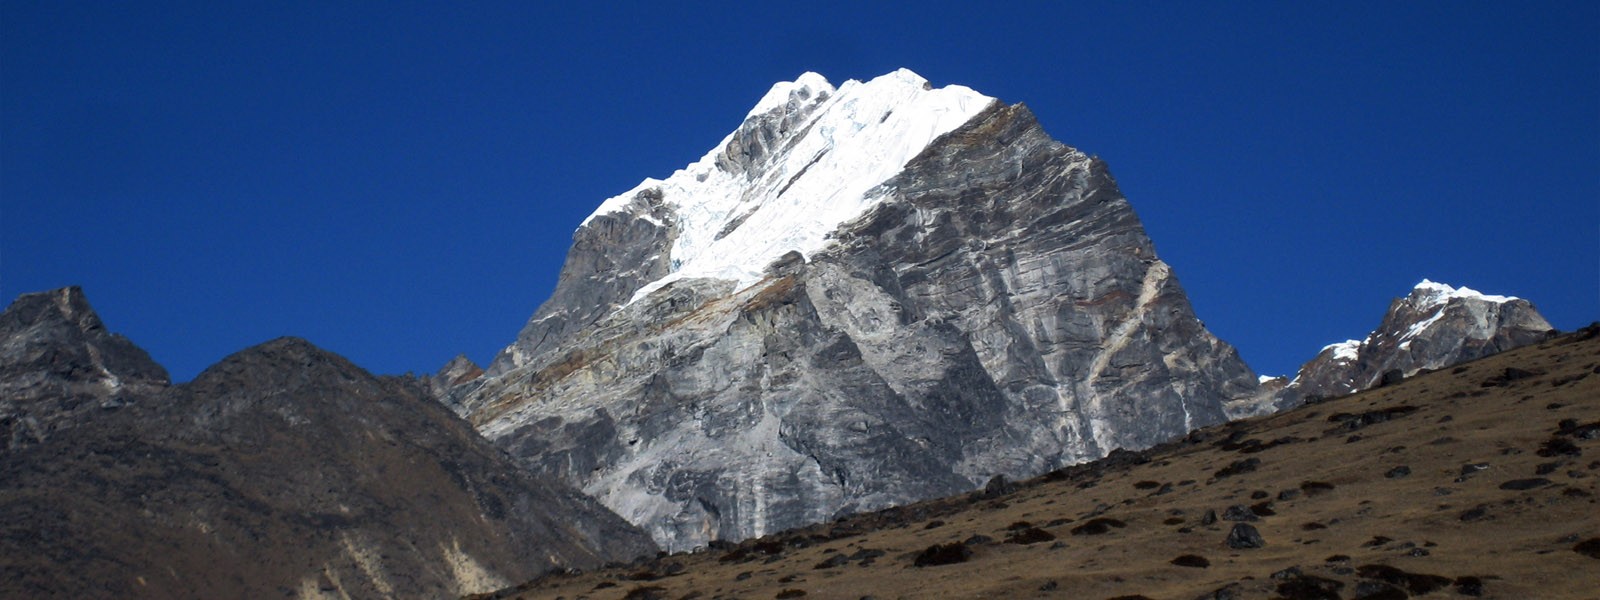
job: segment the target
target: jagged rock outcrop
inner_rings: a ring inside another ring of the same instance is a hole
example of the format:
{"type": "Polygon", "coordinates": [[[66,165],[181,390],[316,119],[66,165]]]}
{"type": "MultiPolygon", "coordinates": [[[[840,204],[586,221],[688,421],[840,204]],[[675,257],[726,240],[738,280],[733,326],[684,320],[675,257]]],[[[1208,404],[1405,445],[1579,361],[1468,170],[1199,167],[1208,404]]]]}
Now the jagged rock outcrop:
{"type": "Polygon", "coordinates": [[[5,444],[0,453],[42,442],[101,412],[108,412],[151,395],[168,386],[168,372],[123,336],[109,332],[90,306],[80,287],[75,286],[46,292],[25,294],[17,298],[0,316],[0,433],[5,434],[5,444]]]}
{"type": "Polygon", "coordinates": [[[866,83],[850,81],[836,89],[813,73],[775,87],[716,150],[664,181],[652,180],[607,202],[579,228],[555,292],[483,377],[452,390],[451,400],[491,439],[537,471],[571,481],[672,549],[755,536],[856,511],[971,490],[997,474],[1018,478],[1103,456],[1115,448],[1142,448],[1224,419],[1222,402],[1254,395],[1256,376],[1197,320],[1171,268],[1160,260],[1103,162],[1050,139],[1026,107],[1001,103],[958,86],[937,89],[902,70],[866,83]]]}
{"type": "MultiPolygon", "coordinates": [[[[576,491],[528,474],[433,398],[425,382],[411,378],[379,378],[303,340],[284,338],[236,353],[186,383],[80,422],[71,430],[0,457],[0,597],[216,598],[221,597],[362,598],[450,597],[491,590],[554,568],[589,567],[655,550],[646,535],[576,491]]],[[[117,372],[117,361],[74,352],[79,339],[58,335],[31,347],[54,359],[6,372],[4,386],[38,380],[40,368],[50,373],[117,372]]],[[[36,311],[29,295],[0,320],[15,325],[0,345],[20,344],[14,337],[56,327],[60,312],[36,311]]],[[[72,304],[76,322],[99,324],[85,302],[72,304]]],[[[132,344],[120,339],[125,356],[144,357],[132,344]]],[[[82,299],[76,289],[41,295],[82,299]]]]}
{"type": "Polygon", "coordinates": [[[1276,411],[1293,407],[1315,399],[1347,395],[1426,370],[1436,370],[1551,338],[1556,332],[1528,301],[1513,297],[1486,295],[1465,287],[1458,288],[1424,279],[1406,297],[1394,299],[1380,325],[1362,340],[1351,340],[1326,346],[1271,397],[1276,411]]]}
{"type": "Polygon", "coordinates": [[[426,378],[426,382],[434,396],[442,398],[446,396],[451,389],[473,381],[484,374],[484,370],[463,354],[456,357],[447,363],[435,374],[426,378]]]}

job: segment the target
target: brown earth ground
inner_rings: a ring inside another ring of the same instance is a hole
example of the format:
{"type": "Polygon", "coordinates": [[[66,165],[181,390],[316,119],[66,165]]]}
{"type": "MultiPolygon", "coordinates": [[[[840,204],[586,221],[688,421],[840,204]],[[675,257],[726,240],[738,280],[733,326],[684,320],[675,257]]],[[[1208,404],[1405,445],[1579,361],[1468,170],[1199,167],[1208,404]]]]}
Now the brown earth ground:
{"type": "Polygon", "coordinates": [[[1593,325],[1586,331],[1359,394],[1197,431],[1185,439],[1140,453],[1122,453],[1001,489],[910,505],[686,554],[670,555],[594,572],[551,575],[489,597],[516,598],[1055,598],[1188,600],[1198,598],[1367,598],[1448,597],[1600,599],[1600,354],[1600,337],[1593,325]],[[1264,546],[1235,549],[1226,543],[1242,512],[1252,514],[1264,546]]]}

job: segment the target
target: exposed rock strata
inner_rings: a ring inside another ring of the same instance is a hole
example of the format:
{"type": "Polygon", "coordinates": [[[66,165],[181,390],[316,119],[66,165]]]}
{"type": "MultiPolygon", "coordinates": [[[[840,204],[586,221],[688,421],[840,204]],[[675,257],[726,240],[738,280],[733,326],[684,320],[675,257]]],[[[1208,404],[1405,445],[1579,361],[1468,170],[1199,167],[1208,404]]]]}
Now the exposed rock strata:
{"type": "MultiPolygon", "coordinates": [[[[960,127],[936,139],[893,177],[868,192],[867,212],[837,228],[821,251],[776,257],[761,280],[742,288],[731,279],[680,279],[638,298],[633,292],[673,269],[677,216],[670,200],[642,191],[621,210],[599,212],[579,230],[556,291],[484,377],[452,391],[453,399],[482,432],[538,471],[571,481],[672,549],[683,549],[715,539],[743,539],[860,510],[970,490],[999,473],[1016,479],[1103,456],[1115,448],[1142,448],[1223,419],[1222,402],[1255,394],[1257,380],[1233,350],[1206,332],[1102,162],[1050,139],[1025,107],[994,102],[960,127]]],[[[787,144],[784,111],[807,110],[791,101],[746,121],[742,129],[776,127],[774,135],[734,135],[750,157],[780,156],[787,144]]]]}
{"type": "Polygon", "coordinates": [[[77,286],[19,296],[0,316],[0,431],[6,438],[0,453],[42,442],[65,432],[81,422],[158,392],[168,384],[168,373],[144,351],[120,335],[109,332],[88,303],[81,289],[77,286]]]}

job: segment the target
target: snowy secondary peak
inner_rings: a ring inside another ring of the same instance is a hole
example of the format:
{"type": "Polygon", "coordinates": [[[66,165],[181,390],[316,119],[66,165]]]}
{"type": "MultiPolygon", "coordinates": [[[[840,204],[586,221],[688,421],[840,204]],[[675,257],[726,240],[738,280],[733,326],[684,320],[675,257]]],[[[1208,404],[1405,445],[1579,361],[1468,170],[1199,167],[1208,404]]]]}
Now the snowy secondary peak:
{"type": "Polygon", "coordinates": [[[1353,339],[1325,346],[1319,353],[1325,353],[1331,351],[1333,360],[1353,361],[1357,360],[1362,341],[1353,339]]]}
{"type": "Polygon", "coordinates": [[[1511,296],[1487,295],[1467,287],[1456,288],[1447,284],[1432,281],[1425,278],[1414,287],[1408,299],[1414,300],[1413,305],[1420,307],[1425,306],[1443,305],[1454,299],[1478,299],[1489,302],[1503,303],[1519,299],[1511,296]]]}
{"type": "Polygon", "coordinates": [[[871,191],[895,175],[935,139],[969,121],[996,100],[958,84],[937,89],[913,71],[901,69],[865,82],[850,80],[834,88],[822,75],[807,72],[794,81],[775,84],[758,102],[740,126],[703,157],[663,180],[648,179],[629,191],[605,201],[583,224],[608,213],[626,212],[673,230],[669,274],[638,287],[629,303],[681,278],[710,278],[734,281],[741,288],[762,279],[764,267],[792,250],[808,257],[827,244],[827,235],[880,202],[884,195],[871,191]],[[649,205],[667,209],[669,223],[652,214],[649,205]]]}
{"type": "Polygon", "coordinates": [[[835,92],[835,88],[820,74],[808,71],[800,76],[794,81],[776,83],[746,115],[746,119],[758,116],[786,104],[792,98],[825,97],[835,92]]]}

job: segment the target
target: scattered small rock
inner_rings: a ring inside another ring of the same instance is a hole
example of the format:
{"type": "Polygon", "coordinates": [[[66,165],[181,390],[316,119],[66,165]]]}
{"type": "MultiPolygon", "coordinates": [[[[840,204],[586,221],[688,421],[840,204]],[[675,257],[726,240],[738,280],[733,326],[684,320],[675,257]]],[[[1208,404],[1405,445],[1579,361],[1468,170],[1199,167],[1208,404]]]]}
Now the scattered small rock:
{"type": "Polygon", "coordinates": [[[783,599],[798,598],[806,596],[807,594],[804,590],[798,589],[785,589],[778,592],[775,596],[776,599],[783,599]]]}
{"type": "Polygon", "coordinates": [[[1189,554],[1185,554],[1172,559],[1170,563],[1178,566],[1198,568],[1205,568],[1209,567],[1209,560],[1201,556],[1189,554]]]}
{"type": "Polygon", "coordinates": [[[1540,449],[1536,453],[1540,456],[1545,458],[1560,456],[1579,456],[1582,452],[1580,448],[1570,440],[1562,436],[1557,435],[1544,442],[1540,449]]]}
{"type": "Polygon", "coordinates": [[[1276,589],[1277,593],[1286,600],[1341,600],[1339,592],[1344,586],[1343,582],[1311,575],[1301,574],[1278,585],[1276,589]]]}
{"type": "Polygon", "coordinates": [[[1209,526],[1217,522],[1218,516],[1214,510],[1208,509],[1201,518],[1201,525],[1209,526]]]}
{"type": "Polygon", "coordinates": [[[1221,518],[1228,521],[1239,522],[1253,522],[1259,520],[1258,516],[1248,508],[1240,505],[1231,505],[1222,514],[1221,518]]]}
{"type": "Polygon", "coordinates": [[[1454,480],[1458,483],[1463,482],[1480,472],[1486,470],[1491,466],[1487,463],[1469,463],[1461,466],[1459,477],[1454,480]]]}
{"type": "Polygon", "coordinates": [[[1238,461],[1236,461],[1225,467],[1218,470],[1214,475],[1215,478],[1220,479],[1231,476],[1254,471],[1258,468],[1261,463],[1260,458],[1249,458],[1238,461]]]}
{"type": "Polygon", "coordinates": [[[1354,591],[1356,600],[1406,600],[1411,596],[1403,590],[1387,583],[1375,581],[1360,581],[1354,591]]]}
{"type": "Polygon", "coordinates": [[[1288,567],[1288,568],[1275,572],[1270,576],[1272,580],[1285,581],[1301,576],[1304,572],[1298,567],[1288,567]]]}
{"type": "Polygon", "coordinates": [[[1266,543],[1254,526],[1243,523],[1236,523],[1226,538],[1226,545],[1231,548],[1238,549],[1250,549],[1263,547],[1266,543]]]}
{"type": "Polygon", "coordinates": [[[835,554],[813,566],[817,570],[834,568],[848,564],[851,560],[842,554],[835,554]]]}
{"type": "Polygon", "coordinates": [[[1517,491],[1534,489],[1554,484],[1551,480],[1543,478],[1530,478],[1526,479],[1520,479],[1510,480],[1500,484],[1499,488],[1503,490],[1513,490],[1517,491]]]}
{"type": "Polygon", "coordinates": [[[1098,535],[1108,533],[1111,528],[1122,528],[1126,526],[1125,522],[1111,518],[1099,517],[1086,522],[1070,530],[1071,535],[1098,535]]]}
{"type": "Polygon", "coordinates": [[[1464,511],[1459,515],[1459,520],[1466,522],[1472,522],[1487,518],[1487,507],[1483,505],[1478,506],[1464,511]]]}
{"type": "Polygon", "coordinates": [[[932,520],[927,523],[924,528],[926,530],[933,529],[945,525],[945,522],[941,520],[932,520]]]}
{"type": "Polygon", "coordinates": [[[1037,588],[1041,591],[1053,591],[1057,589],[1059,585],[1055,580],[1051,580],[1037,588]]]}
{"type": "Polygon", "coordinates": [[[1042,529],[1030,526],[1020,529],[1013,530],[1011,534],[1007,537],[1007,543],[1023,545],[1028,545],[1055,540],[1056,536],[1042,529]]]}
{"type": "Polygon", "coordinates": [[[962,544],[969,546],[981,545],[993,543],[994,539],[990,536],[979,534],[974,534],[962,542],[962,544]]]}
{"type": "Polygon", "coordinates": [[[1291,500],[1300,496],[1303,493],[1298,489],[1286,489],[1281,491],[1280,491],[1277,497],[1279,501],[1284,501],[1291,500]]]}
{"type": "Polygon", "coordinates": [[[946,544],[935,544],[927,548],[916,557],[913,564],[917,567],[935,566],[960,563],[968,561],[972,557],[972,552],[965,543],[950,543],[946,544]]]}
{"type": "Polygon", "coordinates": [[[990,478],[986,484],[983,491],[983,496],[993,498],[1008,494],[1016,490],[1016,486],[1009,481],[1004,475],[997,474],[990,478]]]}
{"type": "Polygon", "coordinates": [[[1240,591],[1242,587],[1239,583],[1230,583],[1222,587],[1202,595],[1195,598],[1195,600],[1240,600],[1242,597],[1240,591]]]}
{"type": "Polygon", "coordinates": [[[1480,387],[1503,387],[1508,386],[1511,382],[1534,377],[1541,374],[1536,372],[1512,367],[1507,367],[1504,371],[1483,381],[1480,387]]]}
{"type": "Polygon", "coordinates": [[[1369,564],[1357,567],[1357,574],[1364,579],[1369,579],[1391,584],[1404,589],[1413,595],[1423,595],[1452,584],[1452,579],[1436,575],[1409,573],[1398,568],[1386,565],[1369,564]]]}
{"type": "Polygon", "coordinates": [[[1457,594],[1475,597],[1481,597],[1484,593],[1484,584],[1481,578],[1474,576],[1460,576],[1454,582],[1457,594]]]}
{"type": "Polygon", "coordinates": [[[1300,489],[1309,496],[1313,496],[1331,491],[1336,487],[1332,483],[1316,481],[1305,481],[1300,485],[1300,489]]]}
{"type": "Polygon", "coordinates": [[[1364,548],[1372,548],[1384,545],[1394,541],[1391,537],[1381,536],[1375,536],[1360,546],[1364,548]]]}
{"type": "Polygon", "coordinates": [[[1393,468],[1386,472],[1384,476],[1390,479],[1395,479],[1407,477],[1411,474],[1411,469],[1405,465],[1401,465],[1393,468]]]}
{"type": "Polygon", "coordinates": [[[1417,411],[1418,407],[1406,405],[1392,407],[1355,414],[1347,413],[1336,413],[1328,417],[1328,421],[1341,424],[1325,433],[1334,433],[1340,431],[1354,431],[1375,424],[1385,422],[1392,419],[1405,416],[1417,411]]]}
{"type": "Polygon", "coordinates": [[[1600,559],[1600,538],[1591,538],[1573,546],[1572,550],[1585,556],[1596,559],[1600,559]]]}
{"type": "Polygon", "coordinates": [[[667,598],[666,593],[667,589],[661,586],[652,585],[650,586],[641,586],[633,588],[624,596],[624,600],[664,600],[667,598]]]}

